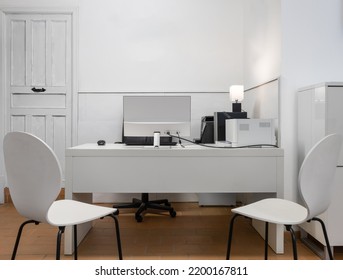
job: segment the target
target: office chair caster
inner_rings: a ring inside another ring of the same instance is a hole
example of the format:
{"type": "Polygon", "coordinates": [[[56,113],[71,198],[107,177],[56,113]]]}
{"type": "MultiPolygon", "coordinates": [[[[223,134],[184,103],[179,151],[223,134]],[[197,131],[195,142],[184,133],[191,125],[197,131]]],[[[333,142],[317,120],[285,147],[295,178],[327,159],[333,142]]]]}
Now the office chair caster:
{"type": "Polygon", "coordinates": [[[169,211],[171,217],[173,218],[176,217],[176,212],[173,208],[171,211],[170,209],[170,213],[169,211]]]}
{"type": "MultiPolygon", "coordinates": [[[[143,220],[143,219],[142,215],[136,213],[135,216],[136,221],[138,222],[142,222],[143,220]]],[[[169,211],[169,213],[172,218],[176,217],[177,214],[175,210],[173,209],[169,211]]]]}
{"type": "Polygon", "coordinates": [[[137,215],[136,213],[135,218],[137,222],[142,222],[143,221],[143,217],[141,215],[137,215]]]}

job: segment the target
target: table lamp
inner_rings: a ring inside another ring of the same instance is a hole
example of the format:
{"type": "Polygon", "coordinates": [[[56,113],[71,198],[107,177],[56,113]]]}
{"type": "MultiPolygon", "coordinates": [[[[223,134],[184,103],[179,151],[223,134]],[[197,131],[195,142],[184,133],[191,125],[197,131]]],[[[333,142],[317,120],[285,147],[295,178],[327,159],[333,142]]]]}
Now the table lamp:
{"type": "Polygon", "coordinates": [[[232,103],[232,112],[241,112],[241,102],[244,98],[244,86],[242,85],[232,85],[230,88],[230,95],[232,103]]]}

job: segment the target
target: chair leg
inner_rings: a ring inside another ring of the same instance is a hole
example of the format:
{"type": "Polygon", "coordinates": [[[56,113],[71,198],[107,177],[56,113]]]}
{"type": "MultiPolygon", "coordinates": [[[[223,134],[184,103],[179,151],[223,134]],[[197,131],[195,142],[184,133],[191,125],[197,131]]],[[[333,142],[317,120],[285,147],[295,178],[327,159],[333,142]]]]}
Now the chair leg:
{"type": "Polygon", "coordinates": [[[297,249],[296,241],[296,237],[293,229],[291,225],[285,225],[287,232],[288,230],[291,234],[292,242],[293,250],[293,254],[294,260],[298,260],[297,249]]]}
{"type": "Polygon", "coordinates": [[[74,242],[73,240],[74,246],[74,260],[77,260],[78,258],[78,251],[77,236],[77,225],[73,225],[73,230],[74,242]]]}
{"type": "Polygon", "coordinates": [[[229,260],[230,259],[231,247],[232,242],[233,228],[235,219],[239,216],[242,216],[238,214],[235,214],[232,218],[230,222],[229,234],[228,239],[227,251],[226,260],[229,260]]]}
{"type": "Polygon", "coordinates": [[[268,260],[268,251],[269,243],[268,245],[269,241],[268,243],[269,233],[269,224],[267,221],[265,224],[265,255],[264,253],[265,257],[265,260],[268,260]]]}
{"type": "Polygon", "coordinates": [[[16,256],[17,251],[19,244],[21,236],[24,226],[30,223],[35,223],[37,225],[40,223],[34,220],[28,220],[24,222],[23,222],[19,228],[17,235],[17,236],[14,248],[12,254],[11,260],[14,260],[16,256]]]}
{"type": "Polygon", "coordinates": [[[63,232],[64,234],[65,226],[60,226],[59,229],[57,236],[56,254],[56,260],[60,260],[60,255],[61,239],[63,232]]]}
{"type": "Polygon", "coordinates": [[[328,252],[330,260],[334,260],[333,255],[329,241],[329,239],[327,233],[325,223],[319,218],[315,217],[311,219],[319,222],[320,222],[324,236],[328,252]]]}
{"type": "Polygon", "coordinates": [[[119,223],[118,219],[117,218],[116,214],[117,213],[108,215],[108,216],[112,217],[115,223],[116,231],[117,243],[119,259],[121,260],[123,259],[122,254],[122,249],[120,236],[119,223]]]}

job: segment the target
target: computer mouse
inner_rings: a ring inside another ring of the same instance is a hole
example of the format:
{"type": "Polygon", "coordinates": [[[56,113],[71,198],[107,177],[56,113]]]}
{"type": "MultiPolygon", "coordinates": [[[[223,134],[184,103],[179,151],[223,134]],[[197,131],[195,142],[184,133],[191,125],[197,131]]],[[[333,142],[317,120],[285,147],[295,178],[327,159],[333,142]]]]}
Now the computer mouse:
{"type": "Polygon", "coordinates": [[[99,146],[104,146],[106,144],[105,140],[98,140],[97,143],[99,146]]]}

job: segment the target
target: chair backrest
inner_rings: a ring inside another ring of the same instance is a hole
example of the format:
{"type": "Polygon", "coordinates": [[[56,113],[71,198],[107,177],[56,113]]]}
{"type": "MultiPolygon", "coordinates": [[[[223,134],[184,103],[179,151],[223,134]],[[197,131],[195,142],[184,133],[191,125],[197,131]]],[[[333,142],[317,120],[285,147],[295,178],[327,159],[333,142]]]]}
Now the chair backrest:
{"type": "Polygon", "coordinates": [[[48,145],[34,135],[22,132],[10,132],[5,136],[3,145],[4,157],[7,179],[7,183],[14,206],[21,215],[29,219],[35,220],[39,222],[46,222],[46,215],[49,208],[58,195],[61,189],[62,178],[60,165],[55,154],[48,145]]]}
{"type": "Polygon", "coordinates": [[[305,158],[300,169],[298,182],[300,194],[308,210],[308,220],[326,211],[332,201],[335,174],[342,143],[342,136],[337,134],[332,134],[325,137],[314,146],[309,152],[305,158]]]}

